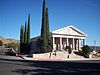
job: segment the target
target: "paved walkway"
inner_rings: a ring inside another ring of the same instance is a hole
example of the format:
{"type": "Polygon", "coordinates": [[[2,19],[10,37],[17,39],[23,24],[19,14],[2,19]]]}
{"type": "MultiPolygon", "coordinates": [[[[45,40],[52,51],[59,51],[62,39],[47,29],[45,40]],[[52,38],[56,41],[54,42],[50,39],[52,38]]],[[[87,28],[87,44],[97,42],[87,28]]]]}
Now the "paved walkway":
{"type": "Polygon", "coordinates": [[[82,61],[87,60],[100,60],[100,58],[95,59],[97,58],[90,58],[92,59],[88,58],[78,59],[80,58],[77,59],[73,58],[75,59],[70,58],[66,59],[54,58],[40,58],[42,59],[38,58],[35,58],[23,57],[25,60],[29,60],[42,61],[69,61],[80,60],[84,60],[82,61]]]}

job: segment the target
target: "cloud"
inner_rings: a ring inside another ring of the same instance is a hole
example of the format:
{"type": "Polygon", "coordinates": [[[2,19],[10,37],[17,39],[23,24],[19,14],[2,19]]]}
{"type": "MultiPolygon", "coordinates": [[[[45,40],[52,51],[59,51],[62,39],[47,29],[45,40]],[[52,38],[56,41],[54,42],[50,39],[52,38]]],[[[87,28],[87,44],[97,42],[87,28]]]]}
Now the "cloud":
{"type": "Polygon", "coordinates": [[[88,3],[86,0],[85,1],[81,1],[79,2],[88,6],[95,7],[96,7],[100,8],[100,4],[95,4],[98,2],[100,3],[99,1],[95,2],[94,3],[90,0],[88,3]]]}

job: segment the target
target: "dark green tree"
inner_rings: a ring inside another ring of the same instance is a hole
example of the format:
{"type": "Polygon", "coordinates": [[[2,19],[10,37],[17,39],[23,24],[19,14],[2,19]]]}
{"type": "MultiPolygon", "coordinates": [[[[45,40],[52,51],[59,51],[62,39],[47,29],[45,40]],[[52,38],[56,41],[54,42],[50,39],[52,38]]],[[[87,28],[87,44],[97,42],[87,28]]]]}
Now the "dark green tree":
{"type": "Polygon", "coordinates": [[[84,57],[89,58],[89,55],[92,50],[88,45],[84,45],[82,48],[82,50],[84,57]]]}
{"type": "Polygon", "coordinates": [[[3,44],[3,43],[0,39],[0,46],[4,45],[3,44]]]}
{"type": "Polygon", "coordinates": [[[27,41],[27,23],[25,21],[25,27],[24,38],[24,42],[26,45],[27,41]]]}
{"type": "Polygon", "coordinates": [[[48,44],[47,49],[48,51],[52,51],[52,40],[51,35],[49,29],[49,19],[48,12],[48,8],[46,8],[46,33],[47,31],[46,36],[48,44]]]}
{"type": "Polygon", "coordinates": [[[25,21],[25,27],[23,26],[21,26],[20,31],[20,49],[21,53],[29,53],[30,49],[30,15],[29,13],[28,20],[28,25],[25,21]]]}
{"type": "Polygon", "coordinates": [[[27,43],[26,45],[27,49],[26,47],[27,51],[26,51],[29,55],[30,51],[30,13],[28,16],[28,20],[27,33],[27,43]]]}
{"type": "Polygon", "coordinates": [[[29,44],[30,40],[30,13],[28,17],[28,21],[27,32],[27,44],[29,44]]]}
{"type": "Polygon", "coordinates": [[[21,24],[20,33],[20,52],[22,52],[22,26],[21,24]]]}
{"type": "Polygon", "coordinates": [[[41,31],[40,44],[40,48],[41,52],[47,52],[47,46],[48,42],[47,44],[46,33],[47,33],[46,28],[47,27],[46,24],[46,5],[45,0],[43,2],[42,17],[42,24],[41,31]]]}
{"type": "Polygon", "coordinates": [[[22,42],[24,45],[24,37],[25,29],[23,25],[22,28],[22,33],[21,34],[22,38],[22,42]]]}
{"type": "Polygon", "coordinates": [[[45,0],[43,2],[42,16],[42,24],[41,31],[41,35],[39,41],[40,39],[40,48],[41,52],[47,52],[51,51],[52,47],[52,43],[49,30],[49,22],[48,9],[46,6],[46,4],[45,0]]]}
{"type": "Polygon", "coordinates": [[[27,51],[27,23],[25,22],[24,34],[24,44],[23,45],[24,49],[24,53],[28,52],[27,51]]]}
{"type": "Polygon", "coordinates": [[[24,26],[21,25],[20,32],[20,52],[22,53],[24,49],[24,26]]]}

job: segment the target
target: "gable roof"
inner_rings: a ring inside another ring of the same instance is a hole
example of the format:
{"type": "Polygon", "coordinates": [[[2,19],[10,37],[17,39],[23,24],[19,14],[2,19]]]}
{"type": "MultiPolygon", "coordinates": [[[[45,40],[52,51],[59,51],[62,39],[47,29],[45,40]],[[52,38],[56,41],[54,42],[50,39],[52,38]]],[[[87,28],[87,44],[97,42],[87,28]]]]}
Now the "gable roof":
{"type": "Polygon", "coordinates": [[[71,25],[66,27],[53,31],[51,32],[54,34],[60,34],[69,35],[73,35],[84,36],[88,36],[86,34],[75,27],[71,25]]]}

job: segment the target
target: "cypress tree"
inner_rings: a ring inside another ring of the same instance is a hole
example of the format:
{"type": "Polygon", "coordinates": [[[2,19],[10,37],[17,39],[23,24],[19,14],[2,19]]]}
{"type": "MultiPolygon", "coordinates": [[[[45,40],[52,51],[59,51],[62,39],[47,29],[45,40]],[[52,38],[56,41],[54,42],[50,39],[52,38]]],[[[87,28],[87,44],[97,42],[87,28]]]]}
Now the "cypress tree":
{"type": "Polygon", "coordinates": [[[21,24],[20,33],[20,53],[22,49],[22,34],[21,36],[22,32],[22,26],[21,24]]]}
{"type": "Polygon", "coordinates": [[[20,33],[20,45],[22,42],[22,26],[21,24],[20,33]]]}
{"type": "Polygon", "coordinates": [[[41,52],[48,52],[52,50],[52,43],[51,36],[49,30],[49,22],[48,9],[46,6],[46,4],[45,0],[43,2],[42,16],[42,23],[41,32],[41,36],[39,40],[40,40],[40,48],[41,52]]]}
{"type": "Polygon", "coordinates": [[[27,44],[29,44],[30,40],[30,13],[28,17],[28,22],[27,33],[27,44]]]}
{"type": "Polygon", "coordinates": [[[0,46],[3,46],[3,43],[1,39],[0,42],[0,46]]]}
{"type": "Polygon", "coordinates": [[[22,53],[25,52],[25,42],[24,41],[25,37],[24,36],[25,32],[25,28],[26,27],[22,26],[22,53]]]}
{"type": "Polygon", "coordinates": [[[24,47],[24,26],[21,25],[20,32],[20,52],[22,53],[24,49],[23,45],[24,47]]]}
{"type": "Polygon", "coordinates": [[[51,35],[49,29],[49,19],[48,12],[48,8],[46,8],[46,33],[47,31],[46,36],[47,40],[48,44],[47,43],[48,47],[47,45],[47,50],[50,51],[52,50],[52,40],[51,35]]]}
{"type": "Polygon", "coordinates": [[[23,45],[25,54],[27,51],[27,25],[25,21],[25,23],[24,34],[24,44],[23,45]]]}
{"type": "Polygon", "coordinates": [[[21,33],[22,37],[22,42],[24,45],[24,38],[25,40],[24,36],[25,30],[23,25],[22,28],[22,35],[21,33]]]}
{"type": "Polygon", "coordinates": [[[20,33],[20,52],[22,52],[22,26],[21,24],[20,33]]]}
{"type": "Polygon", "coordinates": [[[40,48],[41,52],[47,52],[47,46],[48,42],[47,44],[46,33],[47,33],[46,30],[46,5],[45,0],[43,2],[42,17],[42,24],[41,31],[40,44],[40,48]]]}
{"type": "Polygon", "coordinates": [[[25,21],[25,27],[24,38],[24,42],[26,45],[27,41],[27,25],[25,21]]]}
{"type": "Polygon", "coordinates": [[[27,33],[27,47],[26,45],[27,49],[26,47],[27,51],[26,51],[29,55],[30,51],[30,13],[28,16],[28,20],[27,33]]]}

